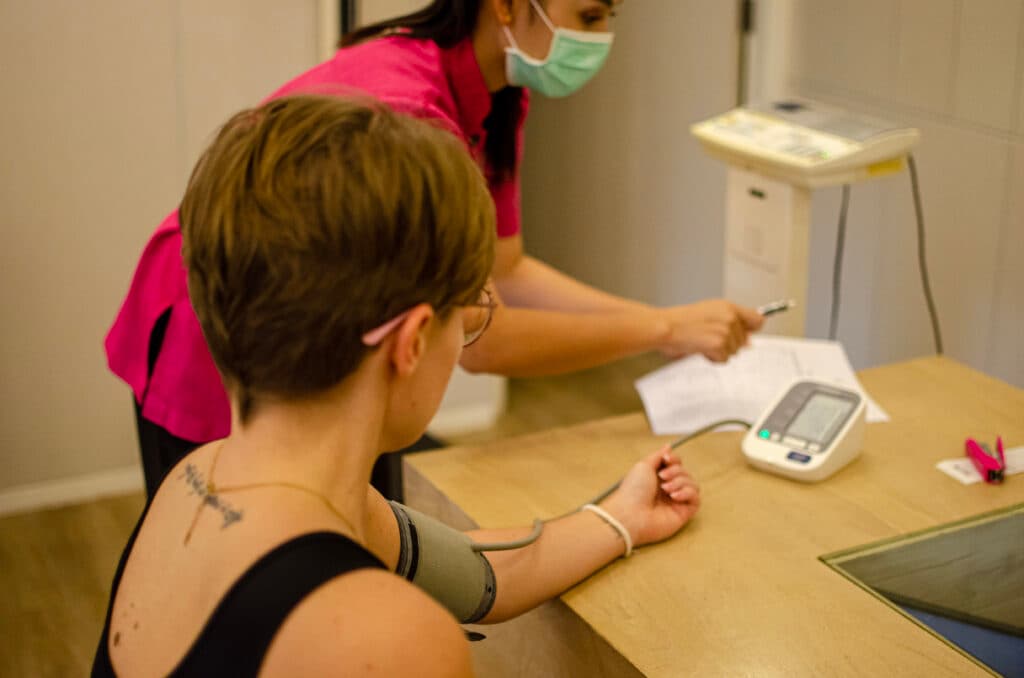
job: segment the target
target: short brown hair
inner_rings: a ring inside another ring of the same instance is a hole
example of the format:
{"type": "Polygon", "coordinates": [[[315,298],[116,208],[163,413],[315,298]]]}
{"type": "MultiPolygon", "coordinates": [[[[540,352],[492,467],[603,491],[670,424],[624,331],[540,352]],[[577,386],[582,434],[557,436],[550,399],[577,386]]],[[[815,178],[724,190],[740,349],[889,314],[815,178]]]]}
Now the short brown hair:
{"type": "Polygon", "coordinates": [[[228,387],[239,402],[243,423],[261,397],[297,399],[331,388],[356,369],[367,351],[361,340],[362,334],[418,303],[429,303],[442,317],[457,305],[474,301],[490,272],[494,257],[495,209],[479,169],[456,137],[425,122],[400,115],[375,102],[334,97],[296,96],[272,101],[234,116],[222,129],[195,167],[180,210],[189,293],[212,355],[228,387]]]}

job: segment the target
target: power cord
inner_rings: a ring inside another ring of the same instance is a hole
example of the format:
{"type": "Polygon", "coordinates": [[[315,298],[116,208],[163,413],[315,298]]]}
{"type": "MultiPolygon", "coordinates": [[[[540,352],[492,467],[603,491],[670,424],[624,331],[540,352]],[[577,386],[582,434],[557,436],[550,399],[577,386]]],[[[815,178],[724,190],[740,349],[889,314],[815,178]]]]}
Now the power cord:
{"type": "MultiPolygon", "coordinates": [[[[912,154],[908,154],[907,159],[915,208],[918,248],[918,263],[922,286],[929,314],[936,354],[941,356],[944,350],[940,326],[930,283],[926,255],[926,240],[922,202],[915,159],[912,154]]],[[[845,236],[850,193],[850,185],[844,185],[838,225],[835,256],[834,260],[829,339],[836,340],[841,298],[840,294],[843,256],[845,243],[845,236]]]]}
{"type": "Polygon", "coordinates": [[[834,260],[831,309],[829,340],[836,340],[840,304],[841,300],[840,296],[843,258],[845,243],[845,235],[850,196],[850,184],[845,184],[842,188],[842,198],[837,233],[836,248],[834,260]]]}
{"type": "Polygon", "coordinates": [[[926,300],[931,322],[936,353],[938,355],[943,355],[943,344],[939,322],[935,304],[930,285],[925,250],[925,234],[923,210],[916,164],[913,154],[908,154],[908,166],[911,180],[917,225],[918,249],[918,261],[923,291],[926,300]]]}
{"type": "MultiPolygon", "coordinates": [[[[542,534],[545,523],[560,519],[580,511],[585,504],[597,504],[605,499],[615,491],[621,485],[621,479],[596,496],[573,510],[546,521],[535,519],[533,523],[533,530],[531,534],[521,539],[505,542],[483,543],[471,543],[471,549],[476,552],[513,550],[528,546],[536,541],[542,534]]],[[[714,422],[674,441],[670,445],[670,449],[675,449],[688,442],[715,429],[728,425],[737,425],[749,429],[753,425],[746,420],[736,419],[726,419],[714,422]]]]}

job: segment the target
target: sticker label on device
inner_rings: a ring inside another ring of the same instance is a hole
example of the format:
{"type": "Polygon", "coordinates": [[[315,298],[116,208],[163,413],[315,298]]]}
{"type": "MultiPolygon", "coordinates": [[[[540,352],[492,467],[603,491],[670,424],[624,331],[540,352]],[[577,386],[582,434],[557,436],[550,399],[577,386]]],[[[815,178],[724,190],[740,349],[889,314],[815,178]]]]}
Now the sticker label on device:
{"type": "Polygon", "coordinates": [[[811,460],[811,456],[795,451],[790,451],[787,455],[787,459],[788,459],[802,463],[806,463],[811,460]]]}

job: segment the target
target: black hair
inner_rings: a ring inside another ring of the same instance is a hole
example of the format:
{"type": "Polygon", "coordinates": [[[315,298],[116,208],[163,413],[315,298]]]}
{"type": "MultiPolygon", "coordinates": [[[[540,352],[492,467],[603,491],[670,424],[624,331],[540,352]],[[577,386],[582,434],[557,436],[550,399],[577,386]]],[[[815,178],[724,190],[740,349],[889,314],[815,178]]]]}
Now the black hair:
{"type": "MultiPolygon", "coordinates": [[[[349,46],[402,29],[402,34],[415,38],[432,40],[442,48],[450,48],[470,36],[475,28],[478,18],[482,0],[434,0],[430,5],[413,13],[373,24],[355,30],[342,37],[341,47],[349,46]]],[[[508,86],[492,94],[490,112],[483,123],[487,133],[485,152],[490,178],[503,180],[510,179],[515,175],[518,163],[516,133],[523,114],[523,93],[521,88],[508,86]]]]}

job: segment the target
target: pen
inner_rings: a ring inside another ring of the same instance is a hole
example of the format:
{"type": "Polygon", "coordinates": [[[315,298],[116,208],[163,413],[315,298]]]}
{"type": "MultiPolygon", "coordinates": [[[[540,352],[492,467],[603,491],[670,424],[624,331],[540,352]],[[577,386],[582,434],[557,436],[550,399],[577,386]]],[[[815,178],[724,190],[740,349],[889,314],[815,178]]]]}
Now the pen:
{"type": "Polygon", "coordinates": [[[790,309],[796,306],[796,301],[792,299],[771,302],[757,308],[757,310],[762,316],[767,317],[790,309]]]}

